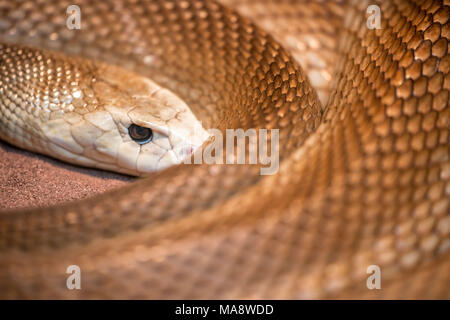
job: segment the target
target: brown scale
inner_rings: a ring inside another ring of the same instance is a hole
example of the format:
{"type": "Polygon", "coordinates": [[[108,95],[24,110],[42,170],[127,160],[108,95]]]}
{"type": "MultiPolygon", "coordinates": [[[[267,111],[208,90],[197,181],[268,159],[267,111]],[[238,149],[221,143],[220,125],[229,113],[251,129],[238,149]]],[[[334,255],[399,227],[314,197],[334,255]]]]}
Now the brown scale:
{"type": "MultiPolygon", "coordinates": [[[[39,12],[27,0],[4,4],[0,11],[4,22],[0,26],[0,41],[38,46],[121,65],[153,79],[181,96],[208,127],[231,128],[280,128],[280,171],[274,176],[259,176],[259,168],[251,166],[178,166],[115,191],[74,204],[24,212],[4,213],[0,216],[0,291],[3,298],[325,298],[355,298],[367,296],[378,298],[449,298],[450,192],[448,73],[449,4],[445,1],[375,1],[381,8],[381,30],[367,30],[365,12],[369,2],[353,1],[321,7],[321,2],[303,2],[293,6],[292,18],[312,12],[305,32],[312,34],[311,43],[318,43],[316,54],[320,54],[323,45],[325,68],[331,75],[330,81],[314,90],[300,65],[274,38],[234,12],[210,1],[82,2],[82,30],[67,31],[60,13],[65,11],[65,3],[59,1],[39,12]],[[75,293],[63,287],[66,267],[76,262],[90,279],[75,293]],[[367,266],[377,264],[382,269],[382,291],[371,292],[365,287],[367,266]],[[336,44],[318,40],[323,32],[326,40],[332,33],[331,28],[315,22],[314,17],[329,17],[336,44]]],[[[277,14],[269,3],[263,20],[280,21],[289,10],[277,14]]],[[[293,28],[293,36],[303,41],[293,28]]]]}

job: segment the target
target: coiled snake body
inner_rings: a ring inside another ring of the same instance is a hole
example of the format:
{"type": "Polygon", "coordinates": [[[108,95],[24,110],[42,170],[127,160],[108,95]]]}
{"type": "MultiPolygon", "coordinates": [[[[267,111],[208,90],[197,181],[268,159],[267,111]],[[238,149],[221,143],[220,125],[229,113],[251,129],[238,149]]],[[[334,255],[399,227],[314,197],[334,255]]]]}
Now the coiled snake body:
{"type": "Polygon", "coordinates": [[[51,0],[36,4],[31,1],[0,2],[0,42],[48,49],[118,65],[150,78],[178,94],[208,128],[280,128],[280,168],[276,175],[261,176],[257,165],[177,165],[120,189],[87,200],[63,206],[0,214],[0,297],[6,298],[450,298],[450,249],[449,70],[449,2],[441,1],[284,1],[254,0],[218,3],[211,1],[79,1],[83,22],[80,30],[67,30],[64,12],[71,3],[51,0]],[[66,289],[66,267],[77,264],[82,270],[82,290],[66,289]],[[382,273],[382,290],[370,290],[366,287],[367,267],[378,264],[382,273]],[[376,3],[381,9],[380,30],[366,27],[366,7],[376,3]],[[228,7],[235,7],[246,19],[228,7]]]}

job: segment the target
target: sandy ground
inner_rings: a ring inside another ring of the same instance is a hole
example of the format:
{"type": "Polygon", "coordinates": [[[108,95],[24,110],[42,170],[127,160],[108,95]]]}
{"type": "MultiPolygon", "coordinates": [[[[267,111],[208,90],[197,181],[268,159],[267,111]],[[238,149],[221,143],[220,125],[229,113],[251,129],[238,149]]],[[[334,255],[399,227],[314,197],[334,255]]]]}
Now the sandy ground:
{"type": "Polygon", "coordinates": [[[21,150],[1,141],[0,142],[0,210],[53,205],[84,198],[116,188],[134,180],[130,177],[103,171],[74,166],[40,155],[21,150]]]}

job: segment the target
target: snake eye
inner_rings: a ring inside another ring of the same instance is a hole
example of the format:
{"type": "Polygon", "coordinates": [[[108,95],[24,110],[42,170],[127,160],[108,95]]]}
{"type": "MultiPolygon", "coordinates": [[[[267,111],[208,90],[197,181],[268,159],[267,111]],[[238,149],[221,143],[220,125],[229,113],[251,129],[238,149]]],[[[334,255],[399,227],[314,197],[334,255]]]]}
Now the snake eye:
{"type": "Polygon", "coordinates": [[[139,144],[143,144],[147,143],[152,140],[153,134],[153,133],[151,129],[140,126],[133,124],[127,129],[131,138],[139,144]]]}

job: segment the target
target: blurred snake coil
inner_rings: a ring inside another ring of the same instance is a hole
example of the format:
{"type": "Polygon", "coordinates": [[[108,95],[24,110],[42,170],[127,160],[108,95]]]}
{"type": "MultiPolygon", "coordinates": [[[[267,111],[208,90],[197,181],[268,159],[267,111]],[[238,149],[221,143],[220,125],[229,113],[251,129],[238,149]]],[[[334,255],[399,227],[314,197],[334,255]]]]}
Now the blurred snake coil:
{"type": "MultiPolygon", "coordinates": [[[[218,2],[206,0],[167,0],[76,1],[81,10],[81,30],[69,30],[66,26],[66,8],[73,3],[63,0],[1,0],[0,5],[0,43],[54,51],[113,64],[153,80],[182,98],[207,128],[256,128],[279,129],[280,170],[275,175],[261,176],[258,165],[178,165],[153,174],[117,190],[66,205],[0,213],[0,298],[25,298],[152,298],[247,298],[298,299],[321,298],[450,298],[450,111],[449,0],[320,1],[316,0],[222,0],[218,2]],[[66,289],[66,267],[78,264],[82,273],[81,291],[66,289]],[[381,291],[366,288],[367,268],[373,264],[381,267],[381,291]],[[380,29],[368,29],[366,8],[374,4],[380,7],[380,29]]],[[[1,112],[0,117],[11,117],[10,113],[1,112]]],[[[3,90],[0,99],[7,105],[3,90]]],[[[10,77],[18,76],[8,69],[10,77]]],[[[0,62],[4,71],[8,64],[0,62]]]]}

